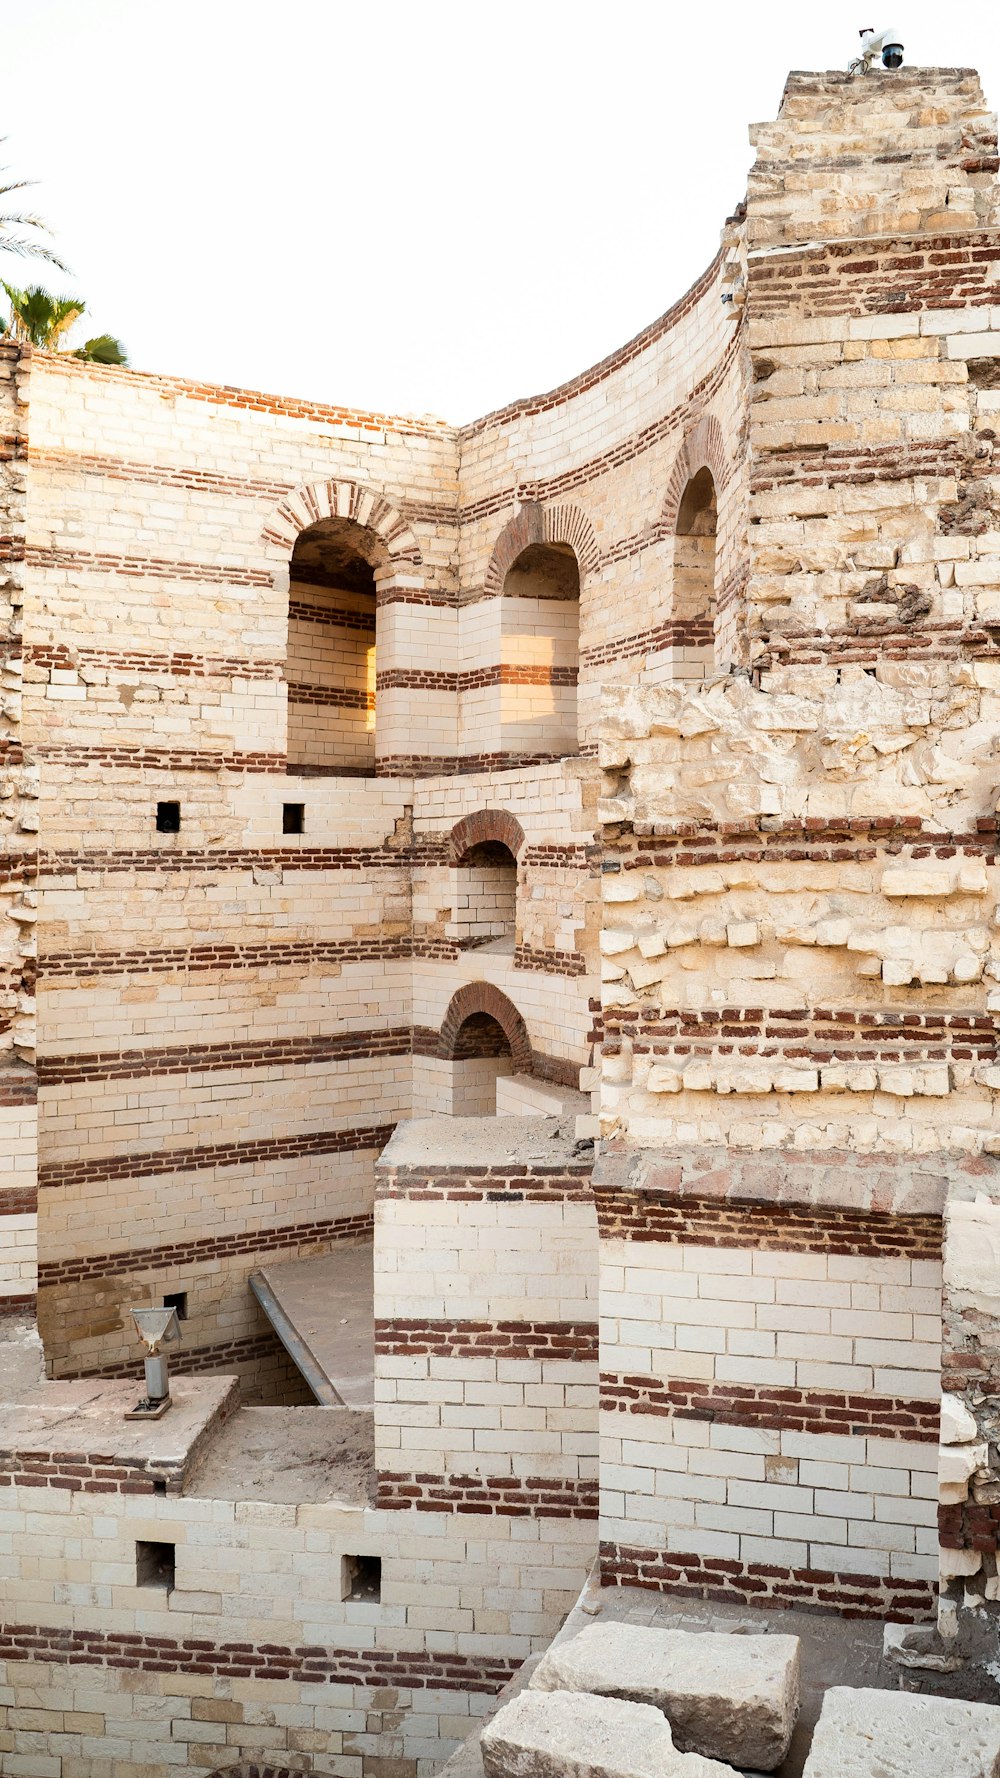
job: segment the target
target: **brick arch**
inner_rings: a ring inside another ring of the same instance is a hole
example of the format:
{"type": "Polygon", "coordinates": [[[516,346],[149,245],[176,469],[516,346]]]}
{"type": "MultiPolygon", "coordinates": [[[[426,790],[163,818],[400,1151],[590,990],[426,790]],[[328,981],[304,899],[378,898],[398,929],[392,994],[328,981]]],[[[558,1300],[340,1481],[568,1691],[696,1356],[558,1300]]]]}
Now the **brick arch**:
{"type": "Polygon", "coordinates": [[[482,809],[464,817],[452,828],[450,838],[450,861],[456,865],[470,848],[483,843],[498,842],[507,847],[515,859],[524,843],[524,832],[519,822],[507,811],[496,809],[482,809]]]}
{"type": "Polygon", "coordinates": [[[729,476],[729,465],[722,428],[714,415],[705,413],[685,435],[678,452],[669,480],[661,512],[661,522],[668,534],[675,533],[681,504],[688,483],[701,469],[708,468],[712,475],[717,492],[723,488],[729,476]]]}
{"type": "Polygon", "coordinates": [[[484,591],[489,596],[501,595],[507,572],[527,547],[538,544],[565,544],[571,548],[576,558],[582,582],[585,573],[594,571],[599,563],[600,553],[592,525],[583,510],[574,504],[546,507],[536,502],[526,502],[501,533],[495,544],[484,578],[484,591]]]}
{"type": "Polygon", "coordinates": [[[342,479],[304,484],[285,497],[272,511],[263,529],[261,541],[287,561],[300,533],[323,519],[332,518],[349,519],[375,533],[384,548],[386,564],[421,564],[422,558],[417,539],[399,511],[382,494],[360,482],[342,479]]]}
{"type": "Polygon", "coordinates": [[[513,1003],[493,984],[480,981],[464,985],[453,996],[446,1011],[439,1035],[439,1057],[453,1062],[459,1028],[468,1017],[483,1013],[488,1015],[500,1025],[508,1041],[515,1073],[528,1073],[532,1072],[532,1048],[525,1023],[513,1003]]]}

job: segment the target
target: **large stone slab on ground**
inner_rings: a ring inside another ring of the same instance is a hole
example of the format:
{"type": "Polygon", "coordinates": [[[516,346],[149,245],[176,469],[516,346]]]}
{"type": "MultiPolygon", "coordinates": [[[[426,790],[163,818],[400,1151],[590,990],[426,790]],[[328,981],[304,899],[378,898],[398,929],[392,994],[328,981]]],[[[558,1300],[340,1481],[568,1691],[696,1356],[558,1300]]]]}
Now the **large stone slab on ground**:
{"type": "Polygon", "coordinates": [[[484,1778],[734,1778],[730,1768],[696,1754],[676,1750],[668,1721],[658,1709],[610,1697],[573,1694],[563,1690],[550,1692],[527,1689],[504,1706],[486,1726],[480,1736],[484,1778]]]}
{"type": "Polygon", "coordinates": [[[667,1715],[677,1747],[736,1765],[770,1772],[781,1763],[788,1749],[799,1706],[799,1641],[795,1636],[676,1632],[618,1622],[590,1626],[577,1636],[549,1649],[530,1681],[537,1690],[585,1692],[652,1705],[667,1715]]]}
{"type": "Polygon", "coordinates": [[[837,1687],[826,1693],[803,1778],[1000,1778],[1000,1707],[890,1691],[837,1687]]]}

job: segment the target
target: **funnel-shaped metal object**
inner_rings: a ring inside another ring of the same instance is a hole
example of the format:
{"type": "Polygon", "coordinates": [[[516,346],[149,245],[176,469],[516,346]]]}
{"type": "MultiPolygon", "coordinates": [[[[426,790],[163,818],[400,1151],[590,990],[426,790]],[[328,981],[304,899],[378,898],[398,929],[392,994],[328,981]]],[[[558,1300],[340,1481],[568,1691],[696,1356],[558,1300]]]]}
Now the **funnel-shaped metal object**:
{"type": "Polygon", "coordinates": [[[130,1310],[139,1337],[145,1344],[151,1356],[155,1355],[161,1346],[179,1342],[182,1335],[175,1307],[150,1307],[130,1310]]]}

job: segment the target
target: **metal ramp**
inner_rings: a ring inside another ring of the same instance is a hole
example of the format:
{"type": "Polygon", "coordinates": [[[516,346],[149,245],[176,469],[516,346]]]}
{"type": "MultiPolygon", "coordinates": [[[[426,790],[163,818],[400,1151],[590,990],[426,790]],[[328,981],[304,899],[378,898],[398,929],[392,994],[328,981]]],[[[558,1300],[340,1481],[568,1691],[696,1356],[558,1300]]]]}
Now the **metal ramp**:
{"type": "Polygon", "coordinates": [[[318,1403],[325,1406],[372,1409],[374,1401],[374,1369],[373,1244],[371,1240],[336,1247],[332,1252],[314,1257],[270,1264],[250,1274],[249,1287],[280,1341],[300,1371],[318,1403]]]}

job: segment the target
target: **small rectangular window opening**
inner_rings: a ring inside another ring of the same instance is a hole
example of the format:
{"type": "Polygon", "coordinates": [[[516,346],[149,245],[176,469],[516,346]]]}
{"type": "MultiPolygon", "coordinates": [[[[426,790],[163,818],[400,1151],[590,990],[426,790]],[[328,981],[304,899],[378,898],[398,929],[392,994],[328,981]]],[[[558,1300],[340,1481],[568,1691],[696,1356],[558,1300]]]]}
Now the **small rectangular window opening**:
{"type": "Polygon", "coordinates": [[[186,1320],[188,1316],[188,1301],[187,1292],[165,1293],[162,1300],[162,1307],[167,1308],[173,1308],[177,1314],[178,1320],[186,1320]]]}
{"type": "Polygon", "coordinates": [[[158,801],[156,807],[156,831],[166,833],[174,833],[180,830],[180,801],[158,801]]]}
{"type": "Polygon", "coordinates": [[[283,803],[283,819],[282,830],[284,834],[302,834],[304,830],[304,804],[298,803],[283,803]]]}
{"type": "Polygon", "coordinates": [[[370,1556],[344,1555],[341,1561],[341,1596],[344,1601],[379,1602],[381,1593],[381,1558],[370,1556]]]}
{"type": "Polygon", "coordinates": [[[137,1541],[135,1546],[136,1552],[136,1583],[138,1587],[153,1587],[168,1591],[172,1590],[175,1584],[175,1545],[169,1543],[137,1541]]]}

